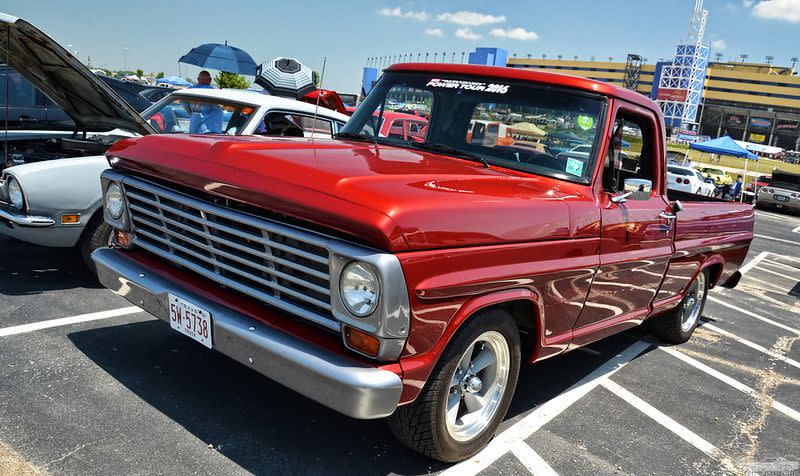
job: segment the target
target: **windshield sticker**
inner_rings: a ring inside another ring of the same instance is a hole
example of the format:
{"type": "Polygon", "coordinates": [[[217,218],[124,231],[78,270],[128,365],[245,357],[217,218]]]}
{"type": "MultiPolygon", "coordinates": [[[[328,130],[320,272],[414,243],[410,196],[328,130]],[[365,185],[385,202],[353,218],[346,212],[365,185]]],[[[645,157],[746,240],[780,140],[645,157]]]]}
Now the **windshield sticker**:
{"type": "Polygon", "coordinates": [[[586,130],[593,128],[594,124],[594,118],[590,116],[583,115],[579,115],[578,118],[578,125],[581,129],[586,130]]]}
{"type": "Polygon", "coordinates": [[[579,160],[572,158],[568,158],[566,165],[566,173],[577,176],[581,176],[583,169],[583,163],[579,160]]]}
{"type": "Polygon", "coordinates": [[[428,82],[426,86],[437,88],[460,89],[464,90],[479,91],[498,94],[506,94],[511,86],[502,84],[479,82],[473,81],[457,80],[433,78],[428,82]]]}

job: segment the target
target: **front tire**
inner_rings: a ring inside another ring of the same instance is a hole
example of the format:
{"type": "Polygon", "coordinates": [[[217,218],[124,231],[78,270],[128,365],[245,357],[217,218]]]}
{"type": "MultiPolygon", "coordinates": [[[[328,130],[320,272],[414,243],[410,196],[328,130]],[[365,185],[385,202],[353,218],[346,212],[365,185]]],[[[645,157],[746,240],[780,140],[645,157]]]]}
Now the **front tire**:
{"type": "Polygon", "coordinates": [[[654,317],[651,321],[651,329],[658,337],[667,342],[675,344],[680,344],[688,341],[698,324],[703,311],[707,296],[709,277],[708,271],[704,270],[695,279],[689,287],[683,299],[677,308],[661,316],[654,317]]]}
{"type": "Polygon", "coordinates": [[[81,255],[88,269],[95,275],[97,274],[96,267],[91,258],[91,253],[98,248],[109,246],[111,238],[112,228],[103,220],[102,215],[92,217],[86,227],[81,237],[79,248],[81,255]]]}
{"type": "Polygon", "coordinates": [[[503,310],[490,310],[474,315],[457,332],[442,354],[422,392],[414,402],[398,408],[388,421],[392,433],[408,447],[429,457],[446,462],[456,462],[469,458],[488,444],[505,415],[511,402],[517,382],[521,359],[519,331],[512,317],[503,310]]]}

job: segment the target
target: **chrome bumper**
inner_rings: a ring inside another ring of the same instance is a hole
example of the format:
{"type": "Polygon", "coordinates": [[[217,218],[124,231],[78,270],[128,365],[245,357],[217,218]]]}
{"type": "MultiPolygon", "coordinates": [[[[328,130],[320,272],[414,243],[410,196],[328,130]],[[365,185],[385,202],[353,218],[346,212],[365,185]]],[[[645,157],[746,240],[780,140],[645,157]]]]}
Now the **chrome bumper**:
{"type": "Polygon", "coordinates": [[[33,216],[19,213],[11,210],[0,204],[0,218],[21,226],[32,227],[46,227],[54,225],[55,221],[51,218],[39,216],[33,216]]]}
{"type": "Polygon", "coordinates": [[[315,346],[184,289],[170,281],[150,272],[126,256],[124,252],[108,248],[100,248],[92,254],[101,283],[158,318],[168,322],[168,292],[187,299],[209,311],[212,317],[213,348],[221,353],[298,392],[336,411],[355,418],[368,419],[385,417],[394,412],[400,399],[402,384],[399,376],[394,373],[366,365],[352,358],[315,346]]]}

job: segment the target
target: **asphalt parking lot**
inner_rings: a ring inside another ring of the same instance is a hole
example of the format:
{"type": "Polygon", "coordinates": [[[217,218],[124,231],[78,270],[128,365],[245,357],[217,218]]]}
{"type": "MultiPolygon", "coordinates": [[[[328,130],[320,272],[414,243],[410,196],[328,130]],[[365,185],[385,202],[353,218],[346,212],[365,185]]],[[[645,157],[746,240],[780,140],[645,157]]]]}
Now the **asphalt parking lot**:
{"type": "Polygon", "coordinates": [[[414,474],[434,472],[457,475],[492,474],[745,474],[750,470],[764,474],[800,474],[800,303],[800,217],[757,211],[756,237],[747,260],[745,276],[735,290],[713,290],[705,309],[703,324],[688,344],[663,348],[641,331],[631,331],[524,369],[508,418],[493,442],[474,458],[452,467],[427,460],[399,446],[381,421],[356,421],[335,413],[186,338],[93,282],[76,255],[68,250],[38,248],[0,237],[0,442],[37,467],[54,474],[414,474]]]}

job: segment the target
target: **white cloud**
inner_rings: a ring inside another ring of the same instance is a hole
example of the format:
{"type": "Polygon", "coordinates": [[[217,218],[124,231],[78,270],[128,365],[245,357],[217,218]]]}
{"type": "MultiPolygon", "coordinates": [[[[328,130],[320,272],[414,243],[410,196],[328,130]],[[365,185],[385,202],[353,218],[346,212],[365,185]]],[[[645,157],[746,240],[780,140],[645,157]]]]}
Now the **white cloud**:
{"type": "Polygon", "coordinates": [[[719,39],[711,42],[711,45],[712,49],[719,51],[726,49],[727,46],[725,41],[723,39],[719,39]]]}
{"type": "Polygon", "coordinates": [[[755,0],[743,0],[743,2],[742,2],[745,8],[750,8],[753,4],[755,0]]]}
{"type": "Polygon", "coordinates": [[[470,28],[462,27],[457,30],[455,34],[456,37],[468,40],[476,40],[481,39],[481,35],[474,33],[470,28]]]}
{"type": "Polygon", "coordinates": [[[417,20],[420,21],[424,21],[430,18],[430,16],[427,12],[421,11],[407,11],[403,12],[400,7],[392,8],[384,8],[379,11],[379,14],[383,16],[404,18],[417,20]]]}
{"type": "Polygon", "coordinates": [[[800,23],[800,0],[763,0],[753,6],[753,13],[755,16],[767,19],[780,20],[795,23],[800,23]]]}
{"type": "Polygon", "coordinates": [[[425,30],[425,34],[431,36],[442,38],[445,36],[443,30],[439,28],[429,28],[425,30]]]}
{"type": "Polygon", "coordinates": [[[526,30],[522,28],[518,27],[516,28],[508,28],[510,29],[496,28],[491,30],[489,35],[499,38],[503,38],[527,41],[531,41],[539,39],[539,35],[535,32],[526,30]]]}
{"type": "Polygon", "coordinates": [[[471,26],[478,26],[505,22],[506,17],[501,15],[497,16],[470,11],[460,11],[452,13],[443,13],[437,16],[437,20],[460,25],[471,26]]]}

